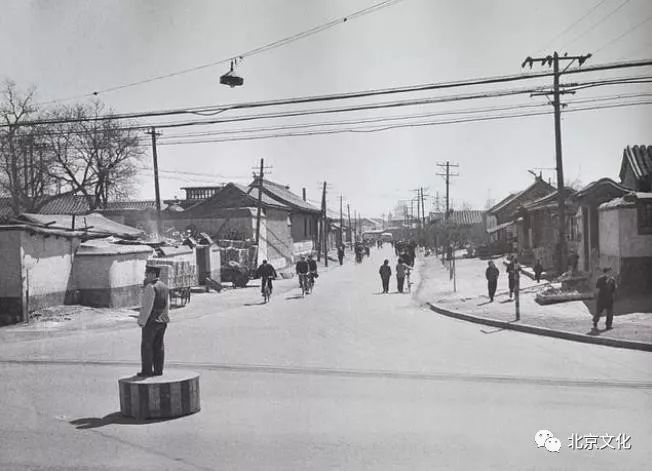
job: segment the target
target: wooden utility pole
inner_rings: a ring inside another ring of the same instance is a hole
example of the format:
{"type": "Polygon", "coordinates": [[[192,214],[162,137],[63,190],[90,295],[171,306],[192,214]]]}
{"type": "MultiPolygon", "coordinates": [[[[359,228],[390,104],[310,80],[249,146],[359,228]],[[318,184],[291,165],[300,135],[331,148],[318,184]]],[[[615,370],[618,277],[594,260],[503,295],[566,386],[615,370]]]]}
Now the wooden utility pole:
{"type": "Polygon", "coordinates": [[[342,246],[344,245],[343,232],[343,197],[344,196],[340,195],[340,245],[342,246]]]}
{"type": "Polygon", "coordinates": [[[160,234],[161,232],[161,207],[160,194],[159,183],[158,166],[157,155],[156,138],[161,134],[156,132],[155,127],[151,127],[151,130],[147,133],[151,135],[152,146],[153,166],[154,172],[155,194],[156,203],[157,219],[157,233],[160,234]]]}
{"type": "Polygon", "coordinates": [[[421,187],[421,197],[422,217],[422,222],[424,229],[425,227],[426,222],[425,215],[425,203],[424,198],[423,187],[421,187]]]}
{"type": "Polygon", "coordinates": [[[328,222],[326,206],[326,189],[327,183],[325,180],[323,184],[322,197],[322,243],[323,247],[324,263],[327,268],[328,265],[328,238],[328,222]]]}
{"type": "Polygon", "coordinates": [[[257,180],[258,194],[257,208],[256,223],[256,230],[255,239],[258,250],[260,253],[260,247],[259,243],[260,239],[260,233],[262,202],[263,179],[264,173],[264,160],[262,157],[260,160],[260,167],[258,176],[257,180]]]}
{"type": "MultiPolygon", "coordinates": [[[[552,92],[553,98],[552,103],[554,111],[555,149],[557,180],[558,218],[559,218],[558,233],[558,248],[557,267],[560,274],[564,272],[567,266],[566,220],[565,201],[565,192],[563,168],[561,132],[561,108],[560,95],[567,93],[576,93],[573,91],[560,91],[560,77],[562,73],[559,69],[559,61],[570,61],[568,68],[576,59],[580,67],[592,54],[577,56],[570,56],[566,53],[560,57],[556,50],[552,56],[541,57],[537,58],[527,57],[522,64],[522,67],[529,65],[531,69],[534,62],[540,62],[542,66],[546,65],[553,68],[553,88],[552,92]]],[[[532,96],[537,95],[541,95],[548,96],[549,92],[533,93],[532,96]]]]}
{"type": "Polygon", "coordinates": [[[354,239],[354,238],[351,231],[352,230],[351,217],[350,211],[350,207],[349,203],[347,203],[347,207],[348,223],[349,232],[351,240],[352,242],[354,239]]]}
{"type": "Polygon", "coordinates": [[[446,190],[446,204],[445,221],[447,221],[449,216],[450,208],[450,178],[452,177],[459,176],[459,174],[450,172],[451,167],[455,168],[460,166],[457,164],[451,164],[448,160],[444,163],[437,163],[437,166],[445,168],[445,173],[436,174],[445,178],[446,190]]]}

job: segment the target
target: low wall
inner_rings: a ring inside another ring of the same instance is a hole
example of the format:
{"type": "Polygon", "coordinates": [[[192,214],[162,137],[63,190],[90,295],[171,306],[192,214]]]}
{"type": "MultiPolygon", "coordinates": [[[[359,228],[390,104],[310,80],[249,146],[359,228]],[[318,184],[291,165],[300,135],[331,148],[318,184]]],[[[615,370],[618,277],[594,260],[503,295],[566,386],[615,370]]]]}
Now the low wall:
{"type": "Polygon", "coordinates": [[[111,244],[107,245],[83,245],[77,253],[74,269],[75,289],[74,301],[79,304],[96,307],[129,307],[139,305],[141,289],[147,259],[151,257],[153,250],[146,246],[131,246],[111,244]]]}

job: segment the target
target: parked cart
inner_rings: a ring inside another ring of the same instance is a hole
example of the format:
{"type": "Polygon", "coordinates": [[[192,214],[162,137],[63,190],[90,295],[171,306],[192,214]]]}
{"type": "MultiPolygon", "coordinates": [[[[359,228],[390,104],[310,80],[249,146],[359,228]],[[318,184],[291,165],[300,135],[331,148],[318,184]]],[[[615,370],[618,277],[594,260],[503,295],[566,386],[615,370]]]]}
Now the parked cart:
{"type": "Polygon", "coordinates": [[[190,301],[191,293],[191,287],[198,284],[196,265],[187,261],[160,258],[148,260],[148,265],[160,268],[160,272],[159,279],[168,286],[171,304],[178,306],[184,306],[190,301]]]}

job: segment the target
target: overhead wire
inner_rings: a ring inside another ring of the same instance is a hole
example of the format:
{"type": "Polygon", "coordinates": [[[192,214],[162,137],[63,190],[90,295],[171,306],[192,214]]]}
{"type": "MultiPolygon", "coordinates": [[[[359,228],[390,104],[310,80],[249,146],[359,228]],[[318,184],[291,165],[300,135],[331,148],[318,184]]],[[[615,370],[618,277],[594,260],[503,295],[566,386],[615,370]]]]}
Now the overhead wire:
{"type": "MultiPolygon", "coordinates": [[[[245,141],[276,138],[302,136],[325,135],[332,134],[370,132],[376,132],[400,128],[430,126],[454,124],[508,119],[512,118],[550,115],[555,112],[551,110],[547,111],[522,113],[515,113],[502,115],[473,117],[450,120],[419,123],[399,124],[381,127],[367,129],[351,128],[293,133],[284,133],[255,136],[248,136],[228,137],[217,139],[209,139],[189,141],[176,141],[160,143],[165,146],[172,145],[201,144],[236,141],[245,141]]],[[[563,113],[594,110],[646,105],[652,104],[652,100],[648,100],[629,103],[622,103],[565,109],[563,113]]]]}
{"type": "MultiPolygon", "coordinates": [[[[554,76],[554,72],[541,72],[506,75],[417,85],[334,94],[298,97],[294,98],[209,106],[190,108],[160,110],[145,112],[114,114],[83,118],[43,119],[22,122],[9,125],[5,123],[0,124],[0,128],[11,126],[15,127],[77,122],[87,122],[107,120],[146,118],[159,117],[178,114],[195,114],[199,112],[222,111],[230,110],[285,105],[290,105],[359,98],[389,94],[428,91],[440,89],[480,85],[498,84],[515,81],[535,79],[554,76]]],[[[652,60],[645,60],[617,62],[592,66],[579,67],[565,71],[565,74],[586,73],[623,68],[652,66],[652,60]]]]}
{"type": "Polygon", "coordinates": [[[611,11],[599,21],[593,24],[588,28],[583,31],[567,44],[567,47],[570,46],[586,35],[588,33],[603,23],[619,11],[629,3],[632,1],[630,0],[625,0],[611,11]]]}
{"type": "MultiPolygon", "coordinates": [[[[451,110],[439,112],[389,117],[374,118],[358,120],[351,120],[305,123],[265,127],[247,128],[243,128],[228,130],[217,130],[195,133],[184,133],[172,135],[166,135],[166,140],[159,140],[158,142],[163,143],[169,140],[202,137],[219,135],[240,134],[295,129],[302,129],[323,126],[335,126],[365,124],[392,121],[404,121],[437,116],[474,114],[499,111],[507,111],[521,109],[546,107],[550,105],[544,103],[525,103],[511,106],[482,108],[459,110],[451,110]]],[[[632,94],[625,94],[606,96],[574,100],[565,102],[565,105],[585,103],[592,103],[619,100],[630,98],[652,97],[652,93],[636,93],[632,94]]]]}
{"type": "Polygon", "coordinates": [[[327,22],[323,24],[267,44],[215,61],[144,79],[126,83],[121,85],[96,90],[92,92],[67,98],[55,99],[40,104],[48,104],[95,96],[157,81],[178,76],[224,64],[236,59],[248,57],[268,51],[305,38],[324,31],[342,23],[359,18],[366,15],[384,9],[405,0],[386,0],[371,6],[327,22]]]}
{"type": "Polygon", "coordinates": [[[590,15],[594,11],[608,0],[601,0],[587,11],[578,19],[572,23],[562,31],[555,36],[550,40],[543,46],[536,51],[535,54],[541,52],[551,45],[558,39],[590,15]]]}
{"type": "Polygon", "coordinates": [[[596,50],[594,54],[596,54],[604,49],[605,49],[618,41],[632,33],[645,24],[651,20],[652,20],[652,14],[647,17],[638,23],[633,27],[628,29],[624,32],[618,36],[609,41],[596,50]]]}

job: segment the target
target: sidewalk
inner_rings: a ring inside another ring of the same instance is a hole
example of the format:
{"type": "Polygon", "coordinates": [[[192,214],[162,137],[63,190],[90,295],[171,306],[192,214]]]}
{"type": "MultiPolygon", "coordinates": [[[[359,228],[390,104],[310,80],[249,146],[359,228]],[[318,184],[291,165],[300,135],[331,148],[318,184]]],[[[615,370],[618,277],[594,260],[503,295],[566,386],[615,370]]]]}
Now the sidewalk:
{"type": "Polygon", "coordinates": [[[503,329],[515,330],[590,343],[652,351],[652,312],[638,312],[631,302],[616,301],[613,329],[609,331],[604,330],[605,319],[603,315],[596,331],[592,329],[592,311],[594,301],[574,301],[542,306],[535,302],[535,293],[551,284],[543,282],[539,284],[525,276],[521,276],[520,307],[520,320],[515,322],[515,303],[509,300],[506,274],[502,259],[494,260],[499,270],[498,289],[493,303],[489,302],[484,272],[488,262],[476,259],[456,259],[456,292],[453,291],[453,281],[449,279],[449,271],[438,258],[430,257],[424,259],[420,269],[423,282],[419,289],[419,298],[430,305],[431,309],[441,314],[465,320],[484,324],[503,329]]]}

